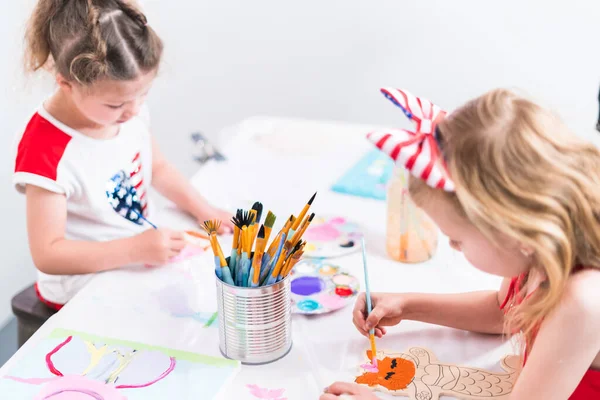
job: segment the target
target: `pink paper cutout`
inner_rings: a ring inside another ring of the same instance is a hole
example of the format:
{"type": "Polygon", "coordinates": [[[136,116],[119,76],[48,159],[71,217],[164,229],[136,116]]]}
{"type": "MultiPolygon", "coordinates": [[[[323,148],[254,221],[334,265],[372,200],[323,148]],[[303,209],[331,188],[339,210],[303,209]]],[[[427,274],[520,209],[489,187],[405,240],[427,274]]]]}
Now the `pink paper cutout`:
{"type": "Polygon", "coordinates": [[[23,378],[11,376],[4,376],[3,379],[6,379],[21,383],[24,383],[32,385],[41,385],[55,380],[60,379],[60,377],[42,378],[23,378]]]}
{"type": "Polygon", "coordinates": [[[248,384],[250,385],[246,385],[250,392],[255,398],[267,400],[287,400],[287,398],[282,397],[286,389],[276,389],[272,390],[270,389],[262,388],[256,385],[252,385],[248,384]]]}
{"type": "Polygon", "coordinates": [[[44,386],[40,392],[36,396],[33,400],[45,400],[50,399],[55,400],[78,400],[83,398],[87,398],[99,400],[127,400],[127,397],[122,394],[112,385],[90,379],[84,376],[70,375],[58,378],[52,382],[44,386]]]}

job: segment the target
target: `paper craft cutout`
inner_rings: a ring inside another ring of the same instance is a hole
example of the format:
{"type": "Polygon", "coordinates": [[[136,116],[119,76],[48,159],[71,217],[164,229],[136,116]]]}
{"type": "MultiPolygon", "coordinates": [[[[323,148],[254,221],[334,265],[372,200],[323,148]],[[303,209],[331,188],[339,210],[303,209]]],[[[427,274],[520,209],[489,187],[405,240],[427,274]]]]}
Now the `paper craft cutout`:
{"type": "Polygon", "coordinates": [[[119,340],[104,338],[82,333],[57,329],[47,338],[41,341],[10,370],[9,375],[0,378],[0,393],[10,394],[11,400],[79,399],[122,400],[147,400],[171,398],[215,398],[239,370],[239,362],[222,358],[202,355],[119,340]]]}
{"type": "Polygon", "coordinates": [[[251,395],[257,399],[270,400],[287,400],[286,398],[282,397],[286,389],[275,389],[271,390],[271,389],[262,388],[256,385],[248,385],[246,386],[249,390],[251,395]]]}
{"type": "MultiPolygon", "coordinates": [[[[424,348],[414,347],[403,353],[394,353],[383,351],[378,352],[378,372],[370,372],[361,367],[361,374],[355,379],[356,383],[369,386],[375,390],[398,396],[404,396],[414,400],[439,400],[440,396],[450,396],[464,400],[499,400],[508,399],[514,385],[519,367],[519,356],[507,356],[502,361],[502,367],[505,372],[494,372],[478,368],[464,367],[451,364],[440,363],[432,352],[424,348]]],[[[371,361],[371,351],[367,351],[367,358],[371,361]]]]}

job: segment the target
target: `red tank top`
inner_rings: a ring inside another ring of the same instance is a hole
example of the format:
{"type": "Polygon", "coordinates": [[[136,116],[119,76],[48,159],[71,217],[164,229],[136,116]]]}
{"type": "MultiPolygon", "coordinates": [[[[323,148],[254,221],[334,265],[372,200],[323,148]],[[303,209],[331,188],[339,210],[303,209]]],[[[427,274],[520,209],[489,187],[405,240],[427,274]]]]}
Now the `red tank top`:
{"type": "MultiPolygon", "coordinates": [[[[585,374],[577,387],[573,393],[569,398],[569,400],[583,400],[600,399],[600,370],[590,369],[585,374]]],[[[509,289],[506,297],[500,307],[505,312],[514,306],[520,304],[527,299],[528,296],[523,296],[519,294],[521,288],[527,276],[524,274],[511,279],[509,289]]],[[[527,349],[525,349],[524,360],[524,364],[527,360],[527,349]]]]}

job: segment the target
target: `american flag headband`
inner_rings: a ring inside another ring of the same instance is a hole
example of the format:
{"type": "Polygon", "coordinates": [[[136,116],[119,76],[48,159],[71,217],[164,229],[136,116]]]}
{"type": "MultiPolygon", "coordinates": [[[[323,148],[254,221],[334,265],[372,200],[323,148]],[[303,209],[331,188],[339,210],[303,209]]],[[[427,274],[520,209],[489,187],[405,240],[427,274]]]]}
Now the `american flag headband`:
{"type": "Polygon", "coordinates": [[[454,184],[449,175],[442,152],[444,143],[437,124],[448,114],[438,106],[423,98],[416,97],[406,90],[391,88],[384,88],[380,91],[394,104],[400,108],[409,120],[413,122],[415,126],[414,131],[399,129],[394,129],[372,132],[367,135],[368,139],[382,151],[392,158],[397,165],[410,171],[412,175],[425,181],[429,186],[451,192],[454,191],[454,184]]]}

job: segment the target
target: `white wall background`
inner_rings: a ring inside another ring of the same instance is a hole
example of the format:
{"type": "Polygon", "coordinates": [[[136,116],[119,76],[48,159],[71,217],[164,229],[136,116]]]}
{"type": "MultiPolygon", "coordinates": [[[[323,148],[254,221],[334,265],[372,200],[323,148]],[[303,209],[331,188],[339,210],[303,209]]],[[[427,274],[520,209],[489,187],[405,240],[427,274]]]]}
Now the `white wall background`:
{"type": "MultiPolygon", "coordinates": [[[[166,46],[166,61],[149,101],[156,134],[168,157],[190,175],[195,168],[188,151],[190,131],[201,130],[213,137],[223,127],[253,115],[270,115],[384,124],[401,123],[404,117],[377,92],[380,86],[406,87],[417,94],[427,96],[443,107],[452,108],[490,88],[502,86],[521,89],[558,111],[575,132],[596,141],[595,122],[598,110],[597,96],[600,79],[600,2],[581,0],[566,2],[551,0],[508,1],[498,2],[469,0],[304,0],[300,1],[262,0],[143,0],[143,4],[152,25],[164,39],[166,46]]],[[[22,27],[33,2],[1,0],[0,35],[0,120],[3,126],[0,136],[0,195],[4,229],[0,230],[0,241],[4,259],[0,266],[0,324],[10,315],[9,300],[15,292],[35,278],[27,253],[23,199],[14,194],[10,182],[12,163],[7,153],[14,133],[23,126],[28,114],[44,97],[46,89],[38,85],[39,79],[29,80],[25,86],[19,72],[22,27]]]]}

